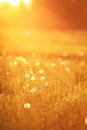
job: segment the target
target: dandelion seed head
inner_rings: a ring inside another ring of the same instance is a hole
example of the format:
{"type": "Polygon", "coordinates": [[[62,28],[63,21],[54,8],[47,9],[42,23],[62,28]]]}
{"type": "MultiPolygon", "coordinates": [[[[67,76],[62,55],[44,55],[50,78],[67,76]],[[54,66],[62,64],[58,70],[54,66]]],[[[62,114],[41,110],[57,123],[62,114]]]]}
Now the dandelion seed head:
{"type": "Polygon", "coordinates": [[[67,65],[67,61],[61,61],[60,64],[63,65],[67,65]]]}
{"type": "Polygon", "coordinates": [[[53,67],[53,69],[56,65],[56,63],[51,63],[51,67],[53,67]]]}
{"type": "Polygon", "coordinates": [[[33,75],[35,73],[31,70],[30,69],[30,74],[33,75]]]}
{"type": "Polygon", "coordinates": [[[39,71],[39,74],[43,74],[44,72],[43,68],[42,70],[41,68],[39,71]]]}
{"type": "Polygon", "coordinates": [[[38,60],[35,64],[35,66],[40,66],[40,62],[38,60]]]}
{"type": "Polygon", "coordinates": [[[31,104],[29,103],[25,103],[24,106],[25,109],[30,109],[31,108],[31,104]]]}
{"type": "Polygon", "coordinates": [[[36,79],[35,76],[31,76],[31,80],[34,81],[36,79]]]}
{"type": "Polygon", "coordinates": [[[5,74],[8,76],[11,74],[8,72],[5,74]]]}
{"type": "Polygon", "coordinates": [[[67,66],[65,69],[66,72],[69,72],[70,70],[69,66],[68,68],[67,66]]]}
{"type": "Polygon", "coordinates": [[[26,84],[26,87],[29,87],[30,85],[31,84],[26,84]]]}
{"type": "Polygon", "coordinates": [[[30,74],[26,73],[25,76],[25,78],[29,78],[30,76],[30,74]]]}
{"type": "Polygon", "coordinates": [[[39,78],[43,81],[47,79],[46,78],[45,76],[41,76],[41,78],[39,78]]]}
{"type": "Polygon", "coordinates": [[[34,88],[30,90],[31,93],[35,93],[37,91],[36,88],[34,88]]]}
{"type": "Polygon", "coordinates": [[[11,66],[14,64],[10,61],[9,64],[11,66]]]}
{"type": "Polygon", "coordinates": [[[12,63],[16,66],[19,64],[17,63],[19,62],[15,61],[12,63]]]}
{"type": "Polygon", "coordinates": [[[31,33],[27,31],[26,30],[26,35],[29,35],[31,33]]]}
{"type": "Polygon", "coordinates": [[[23,61],[25,65],[29,64],[29,61],[28,60],[24,58],[23,61]]]}

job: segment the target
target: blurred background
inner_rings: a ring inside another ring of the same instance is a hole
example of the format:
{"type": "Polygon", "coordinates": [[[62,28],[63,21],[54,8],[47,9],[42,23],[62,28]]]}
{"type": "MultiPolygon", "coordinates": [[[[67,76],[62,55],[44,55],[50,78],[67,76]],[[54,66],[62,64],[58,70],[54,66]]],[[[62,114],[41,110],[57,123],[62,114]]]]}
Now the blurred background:
{"type": "Polygon", "coordinates": [[[15,52],[23,52],[34,51],[50,53],[51,52],[58,53],[60,50],[60,54],[62,52],[71,52],[73,46],[74,44],[74,48],[72,53],[80,51],[84,51],[86,54],[87,37],[86,39],[87,31],[86,33],[87,27],[87,1],[85,0],[34,0],[14,0],[16,1],[10,0],[0,0],[0,50],[1,50],[5,49],[6,51],[15,52]]]}

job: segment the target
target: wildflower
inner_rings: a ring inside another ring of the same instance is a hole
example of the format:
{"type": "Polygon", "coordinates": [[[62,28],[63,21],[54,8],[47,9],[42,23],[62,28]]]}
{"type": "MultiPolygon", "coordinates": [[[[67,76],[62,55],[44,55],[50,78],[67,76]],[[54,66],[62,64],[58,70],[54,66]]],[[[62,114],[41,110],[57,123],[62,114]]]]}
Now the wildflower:
{"type": "Polygon", "coordinates": [[[41,78],[42,81],[46,79],[45,75],[44,77],[43,75],[41,78]]]}
{"type": "Polygon", "coordinates": [[[25,109],[30,109],[31,105],[30,103],[25,103],[24,106],[25,109]]]}
{"type": "Polygon", "coordinates": [[[11,74],[8,72],[5,74],[8,76],[11,74]]]}
{"type": "Polygon", "coordinates": [[[10,61],[9,64],[11,66],[14,64],[10,61]]]}
{"type": "Polygon", "coordinates": [[[60,64],[62,65],[66,65],[67,63],[67,61],[61,61],[60,64]]]}
{"type": "Polygon", "coordinates": [[[38,60],[35,64],[35,66],[40,66],[40,62],[38,60]]]}
{"type": "Polygon", "coordinates": [[[34,88],[30,90],[31,93],[35,93],[37,90],[34,88]]]}
{"type": "Polygon", "coordinates": [[[25,76],[25,78],[29,78],[30,76],[30,74],[26,73],[25,76]]]}
{"type": "Polygon", "coordinates": [[[28,62],[24,57],[23,61],[25,65],[29,64],[29,60],[28,62]]]}
{"type": "Polygon", "coordinates": [[[69,66],[68,68],[67,66],[65,69],[66,72],[69,72],[70,70],[69,66]]]}
{"type": "Polygon", "coordinates": [[[27,31],[26,34],[27,35],[29,35],[31,33],[27,31]]]}
{"type": "Polygon", "coordinates": [[[56,65],[56,63],[51,63],[51,67],[55,67],[56,65]]]}
{"type": "Polygon", "coordinates": [[[16,66],[19,64],[17,63],[19,62],[15,61],[12,63],[16,66]]]}
{"type": "Polygon", "coordinates": [[[33,80],[35,80],[35,76],[31,76],[31,80],[35,81],[33,80]]]}
{"type": "Polygon", "coordinates": [[[29,87],[31,85],[27,84],[26,83],[26,87],[29,87]]]}
{"type": "Polygon", "coordinates": [[[43,74],[44,72],[43,68],[42,70],[41,68],[39,71],[40,74],[43,74]]]}

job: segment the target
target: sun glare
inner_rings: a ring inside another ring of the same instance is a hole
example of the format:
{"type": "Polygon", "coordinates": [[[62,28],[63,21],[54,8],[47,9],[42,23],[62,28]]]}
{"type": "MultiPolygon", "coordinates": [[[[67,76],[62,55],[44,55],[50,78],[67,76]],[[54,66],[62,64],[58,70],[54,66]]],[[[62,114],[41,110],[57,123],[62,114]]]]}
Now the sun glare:
{"type": "MultiPolygon", "coordinates": [[[[0,2],[7,2],[11,4],[13,6],[19,5],[18,4],[22,1],[20,0],[0,0],[0,2]]],[[[29,4],[30,4],[32,0],[23,0],[24,3],[29,4]]]]}
{"type": "Polygon", "coordinates": [[[19,1],[20,0],[16,0],[12,1],[14,0],[9,0],[9,2],[10,2],[12,6],[14,6],[18,5],[19,1]]]}

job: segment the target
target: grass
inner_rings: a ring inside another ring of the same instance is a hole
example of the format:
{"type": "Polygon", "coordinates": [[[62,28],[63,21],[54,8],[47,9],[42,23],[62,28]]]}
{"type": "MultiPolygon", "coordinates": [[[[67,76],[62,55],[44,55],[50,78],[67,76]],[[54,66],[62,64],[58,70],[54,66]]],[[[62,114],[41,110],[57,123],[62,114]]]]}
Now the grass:
{"type": "Polygon", "coordinates": [[[73,55],[66,55],[68,56],[53,54],[30,53],[30,54],[21,56],[12,54],[6,55],[5,57],[1,56],[0,59],[0,130],[87,130],[87,75],[87,58],[84,54],[83,56],[77,54],[73,55]]]}

